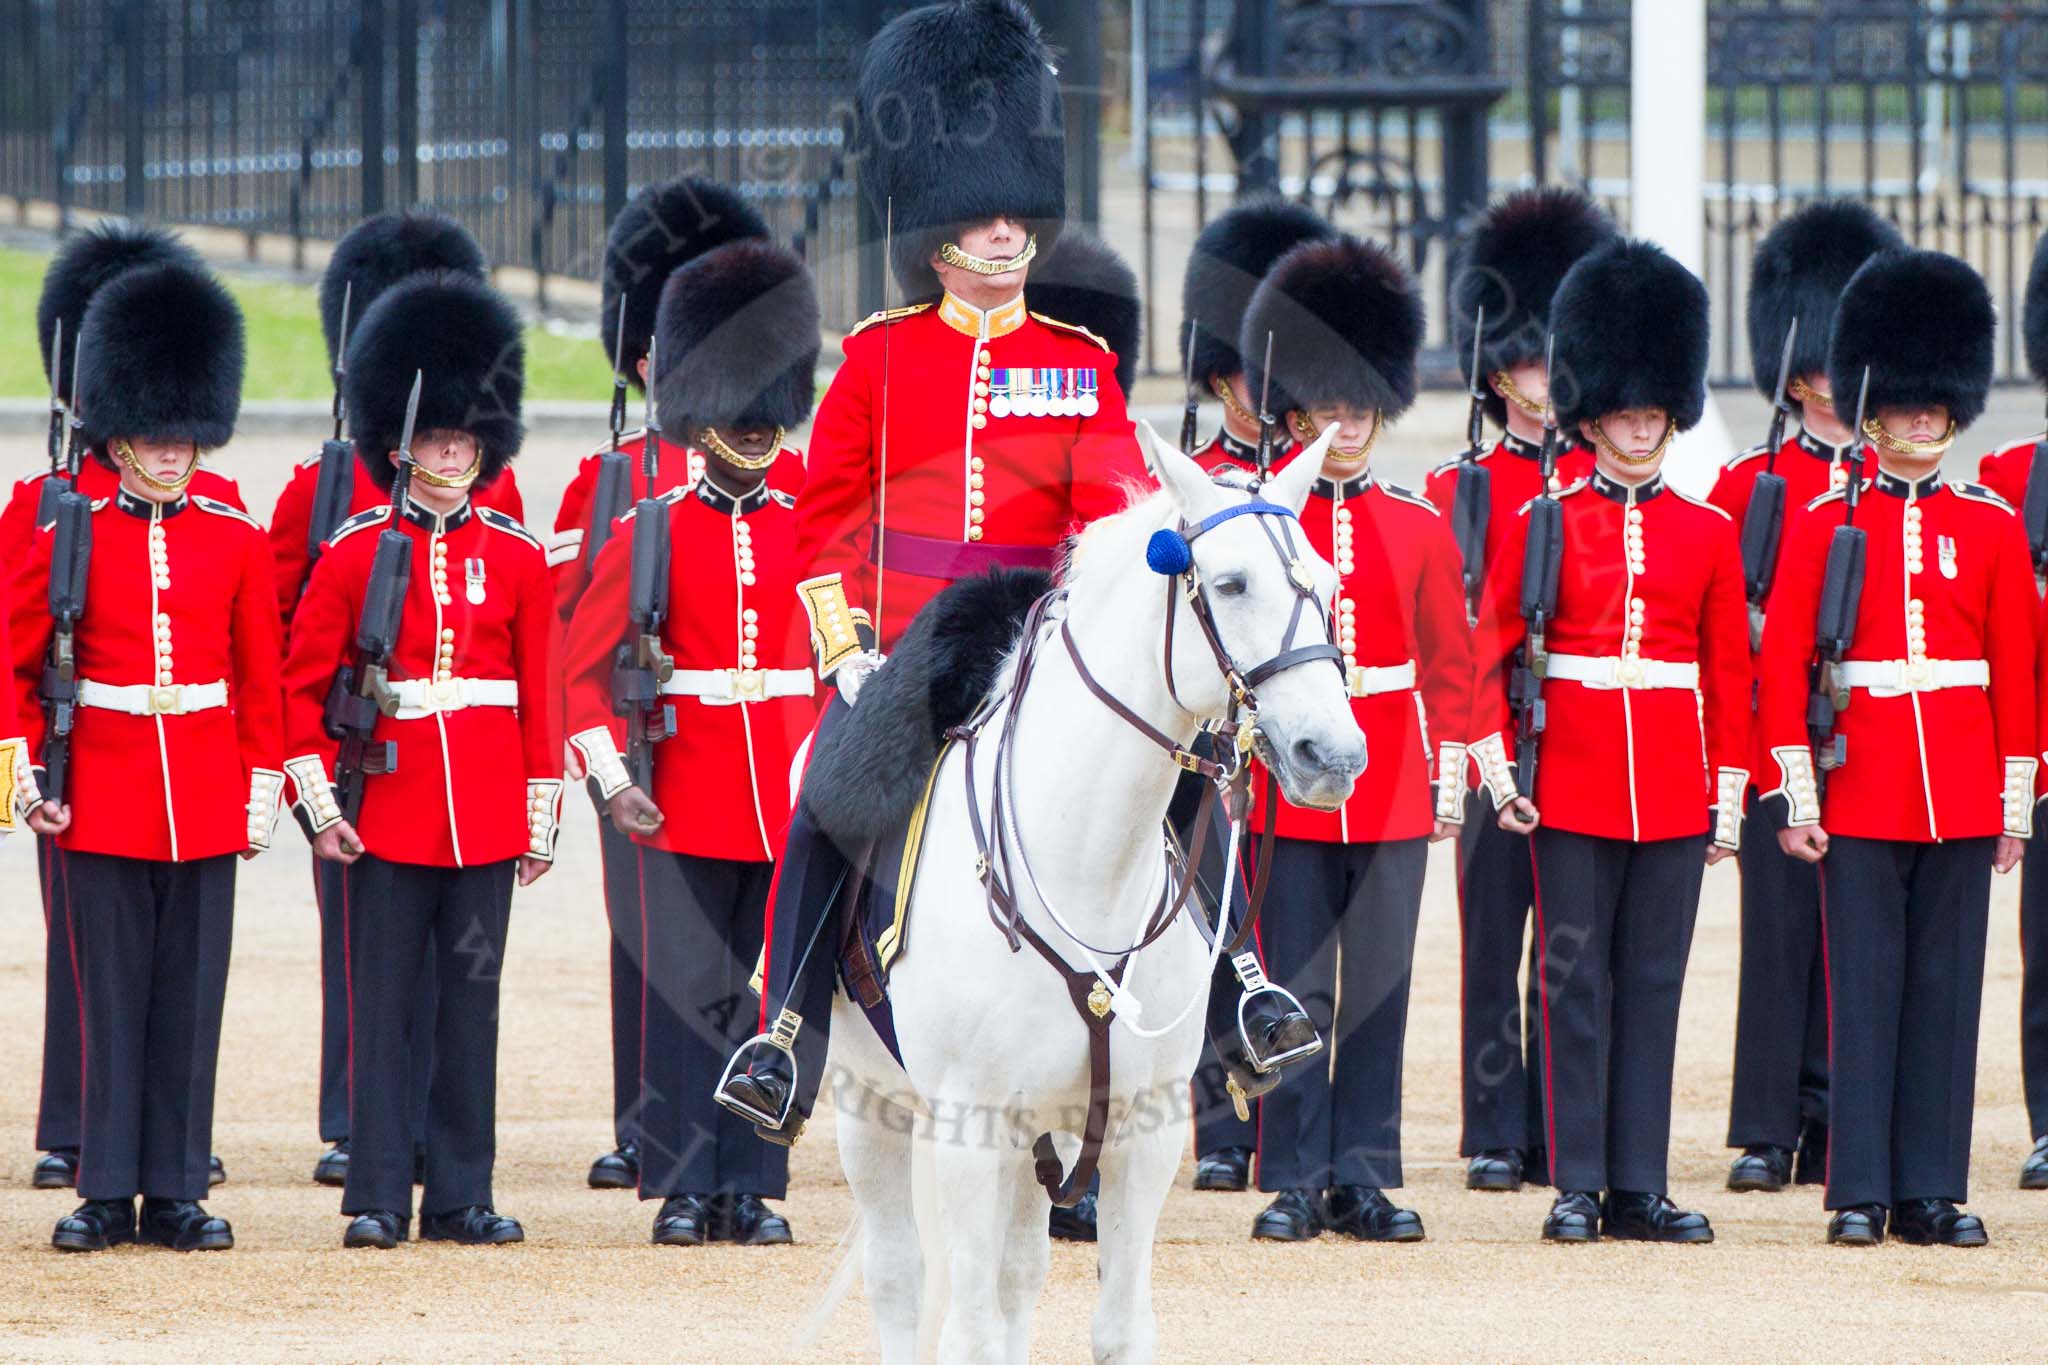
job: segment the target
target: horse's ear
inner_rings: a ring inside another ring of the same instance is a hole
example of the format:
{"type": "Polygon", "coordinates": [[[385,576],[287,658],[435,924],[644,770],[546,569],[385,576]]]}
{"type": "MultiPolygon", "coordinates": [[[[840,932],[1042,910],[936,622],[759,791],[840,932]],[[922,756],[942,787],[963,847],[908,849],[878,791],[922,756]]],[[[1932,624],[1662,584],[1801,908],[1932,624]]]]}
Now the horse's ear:
{"type": "Polygon", "coordinates": [[[1331,423],[1307,447],[1302,450],[1276,475],[1267,482],[1264,488],[1265,496],[1300,516],[1321,470],[1326,452],[1338,430],[1336,423],[1331,423]]]}
{"type": "Polygon", "coordinates": [[[1161,438],[1149,422],[1140,419],[1136,424],[1136,432],[1147,466],[1186,519],[1194,520],[1203,515],[1204,498],[1213,496],[1214,488],[1206,472],[1191,458],[1161,438]]]}

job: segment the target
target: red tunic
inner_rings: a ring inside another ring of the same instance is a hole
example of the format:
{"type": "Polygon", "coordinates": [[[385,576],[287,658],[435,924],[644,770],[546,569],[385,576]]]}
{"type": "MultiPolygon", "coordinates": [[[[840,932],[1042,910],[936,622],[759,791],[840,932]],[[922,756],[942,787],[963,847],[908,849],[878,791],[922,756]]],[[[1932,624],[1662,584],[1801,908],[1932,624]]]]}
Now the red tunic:
{"type": "Polygon", "coordinates": [[[1038,552],[1055,546],[1078,524],[1122,509],[1130,486],[1150,486],[1106,344],[1088,332],[1026,313],[1021,298],[984,315],[948,295],[941,303],[874,315],[846,338],[845,358],[816,414],[797,529],[796,557],[823,675],[855,651],[861,628],[876,629],[885,649],[952,576],[910,572],[909,550],[885,556],[879,586],[873,563],[879,522],[893,534],[919,537],[926,557],[1014,547],[1038,552]]]}
{"type": "MultiPolygon", "coordinates": [[[[30,543],[44,481],[53,476],[46,470],[15,482],[4,510],[0,510],[0,583],[4,583],[20,565],[30,543]]],[[[202,464],[187,487],[188,495],[209,498],[239,510],[247,511],[237,483],[202,464]]],[[[118,473],[89,457],[82,462],[80,488],[87,497],[95,499],[114,496],[120,486],[118,473]]]]}
{"type": "MultiPolygon", "coordinates": [[[[1540,447],[1505,432],[1499,442],[1477,458],[1491,473],[1485,556],[1485,563],[1490,572],[1522,506],[1545,490],[1540,470],[1540,447]]],[[[1422,493],[1447,519],[1452,514],[1462,459],[1454,459],[1435,466],[1427,477],[1422,493]]],[[[1593,474],[1594,459],[1590,451],[1567,444],[1560,447],[1549,491],[1561,490],[1593,474]]]]}
{"type": "MultiPolygon", "coordinates": [[[[309,551],[310,525],[318,482],[320,457],[317,453],[297,465],[273,509],[270,536],[276,569],[277,609],[286,630],[306,589],[312,561],[309,551]]],[[[497,509],[517,521],[524,520],[523,502],[511,469],[506,469],[491,483],[474,491],[474,505],[497,509]]],[[[390,493],[376,485],[359,461],[354,461],[350,517],[390,503],[390,493]]]]}
{"type": "MultiPolygon", "coordinates": [[[[367,851],[389,861],[438,866],[475,866],[525,855],[551,860],[562,785],[562,731],[555,659],[557,626],[542,546],[508,514],[467,504],[441,521],[415,504],[402,528],[414,545],[410,581],[389,678],[417,693],[397,715],[380,714],[372,740],[396,742],[396,771],[367,778],[357,830],[367,851]],[[491,684],[498,695],[516,686],[516,704],[455,704],[432,695],[438,682],[459,694],[468,680],[491,684]],[[437,587],[437,565],[445,574],[445,591],[437,587]]],[[[351,659],[355,632],[379,534],[392,518],[388,503],[347,520],[321,555],[295,617],[284,676],[288,764],[296,799],[316,831],[334,822],[322,805],[339,748],[323,729],[323,705],[335,672],[351,659]]]]}
{"type": "MultiPolygon", "coordinates": [[[[665,493],[671,537],[670,612],[661,635],[676,670],[720,674],[712,694],[672,695],[678,733],[654,747],[653,799],[667,817],[659,831],[636,841],[678,853],[742,861],[769,861],[780,854],[791,807],[789,776],[792,759],[815,723],[819,703],[807,623],[796,588],[794,562],[795,498],[766,486],[737,500],[702,481],[665,493]],[[749,674],[757,675],[755,699],[744,699],[749,674]]],[[[619,520],[572,620],[564,648],[569,733],[608,799],[630,780],[616,755],[625,745],[626,723],[612,712],[610,676],[614,652],[626,630],[635,509],[619,520]]]]}
{"type": "MultiPolygon", "coordinates": [[[[590,577],[583,552],[603,456],[609,452],[609,442],[584,457],[561,499],[546,555],[554,581],[558,612],[565,624],[570,620],[590,577]]],[[[657,496],[673,488],[693,486],[701,475],[707,455],[697,449],[662,440],[653,490],[657,496]]],[[[628,507],[648,494],[643,459],[646,431],[638,430],[621,437],[620,452],[629,457],[628,507]]],[[[768,485],[794,496],[803,485],[803,453],[786,445],[767,475],[768,485]]]]}
{"type": "Polygon", "coordinates": [[[1774,764],[1758,781],[1792,825],[1820,823],[1832,834],[1919,842],[2020,832],[2030,808],[2035,764],[2035,619],[2039,612],[2027,546],[2018,518],[2004,502],[1979,486],[1946,484],[1936,474],[1915,484],[1880,471],[1859,503],[1854,523],[1866,531],[1866,579],[1849,660],[1904,661],[1983,661],[1990,683],[1923,690],[1854,688],[1836,730],[1846,741],[1845,764],[1829,776],[1824,799],[1815,809],[1806,714],[1816,615],[1831,534],[1843,523],[1846,501],[1840,493],[1825,495],[1800,516],[1784,546],[1763,646],[1760,725],[1774,764]],[[2008,804],[2019,781],[2018,821],[2008,804]]]}
{"type": "MultiPolygon", "coordinates": [[[[261,527],[247,514],[209,498],[188,496],[160,507],[118,491],[95,502],[85,611],[75,632],[77,674],[82,683],[121,690],[143,713],[82,702],[75,714],[67,795],[73,821],[58,843],[68,850],[162,861],[196,860],[268,845],[283,750],[277,677],[278,643],[269,555],[261,527]],[[224,685],[226,705],[197,705],[224,685]]],[[[47,595],[54,536],[38,531],[10,591],[14,702],[32,754],[40,756],[46,732],[37,690],[52,631],[47,595]]]]}
{"type": "Polygon", "coordinates": [[[2026,486],[2036,448],[2048,435],[2036,435],[1985,455],[1980,460],[1979,481],[2017,510],[2024,504],[2026,486]]]}
{"type": "MultiPolygon", "coordinates": [[[[1431,786],[1441,766],[1462,779],[1472,664],[1457,550],[1447,523],[1424,498],[1366,476],[1340,486],[1319,478],[1300,520],[1312,546],[1339,569],[1340,589],[1331,606],[1332,636],[1344,653],[1355,718],[1366,738],[1367,766],[1348,802],[1336,813],[1281,805],[1276,833],[1282,837],[1346,843],[1408,839],[1432,834],[1436,816],[1431,786]],[[1406,687],[1385,672],[1405,669],[1414,675],[1406,687]]],[[[1254,781],[1253,830],[1266,829],[1263,776],[1254,781]]]]}
{"type": "MultiPolygon", "coordinates": [[[[1660,477],[1632,490],[1598,474],[1562,492],[1564,538],[1557,618],[1547,629],[1548,652],[1641,665],[1698,665],[1694,686],[1624,687],[1549,677],[1542,686],[1548,725],[1541,739],[1535,802],[1547,827],[1607,838],[1644,841],[1699,835],[1713,824],[1717,840],[1733,846],[1750,748],[1749,652],[1738,539],[1725,512],[1671,490],[1660,477]],[[1630,554],[1630,524],[1640,528],[1640,555],[1630,554]]],[[[1519,605],[1528,519],[1518,514],[1486,580],[1475,640],[1474,749],[1499,801],[1501,764],[1513,760],[1513,738],[1505,695],[1511,660],[1527,636],[1519,605]]]]}

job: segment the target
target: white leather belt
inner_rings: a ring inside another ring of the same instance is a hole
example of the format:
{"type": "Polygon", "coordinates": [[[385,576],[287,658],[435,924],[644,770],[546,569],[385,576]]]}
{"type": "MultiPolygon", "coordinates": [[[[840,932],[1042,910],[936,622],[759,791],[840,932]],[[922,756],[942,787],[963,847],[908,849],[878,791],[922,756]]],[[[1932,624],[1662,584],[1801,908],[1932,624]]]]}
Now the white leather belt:
{"type": "Polygon", "coordinates": [[[1838,686],[1868,690],[1873,696],[1899,696],[1914,692],[1970,687],[1987,687],[1990,680],[1988,661],[1980,659],[1966,660],[1922,659],[1918,660],[1846,661],[1836,665],[1835,675],[1838,686]]]}
{"type": "Polygon", "coordinates": [[[1398,665],[1378,666],[1350,665],[1347,670],[1347,687],[1350,697],[1359,698],[1388,693],[1414,690],[1417,679],[1417,665],[1411,660],[1398,665]]]}
{"type": "Polygon", "coordinates": [[[809,669],[730,669],[676,669],[659,690],[662,695],[695,697],[707,705],[729,705],[741,702],[760,702],[771,698],[815,695],[816,675],[809,669]]]}
{"type": "Polygon", "coordinates": [[[396,720],[412,720],[474,707],[517,707],[519,700],[517,680],[451,678],[439,680],[411,679],[388,683],[388,695],[396,701],[396,709],[391,713],[396,720]]]}
{"type": "Polygon", "coordinates": [[[1699,665],[1695,662],[1676,662],[1608,656],[1586,656],[1551,652],[1547,657],[1546,678],[1574,681],[1593,690],[1626,690],[1697,689],[1699,681],[1699,665]]]}
{"type": "Polygon", "coordinates": [[[79,706],[139,716],[182,715],[223,707],[228,703],[226,681],[165,686],[137,685],[108,685],[80,678],[76,685],[76,701],[79,706]]]}

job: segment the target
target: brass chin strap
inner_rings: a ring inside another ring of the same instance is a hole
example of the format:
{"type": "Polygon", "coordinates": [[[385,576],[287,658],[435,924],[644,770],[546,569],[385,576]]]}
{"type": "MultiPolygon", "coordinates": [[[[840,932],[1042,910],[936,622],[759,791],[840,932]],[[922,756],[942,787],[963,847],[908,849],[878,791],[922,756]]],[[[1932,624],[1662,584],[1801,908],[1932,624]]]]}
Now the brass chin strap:
{"type": "Polygon", "coordinates": [[[1228,381],[1217,376],[1210,381],[1212,391],[1231,415],[1254,427],[1259,426],[1259,418],[1244,403],[1239,400],[1228,381]]]}
{"type": "Polygon", "coordinates": [[[1544,402],[1533,400],[1523,394],[1515,384],[1508,371],[1503,369],[1494,372],[1491,377],[1505,399],[1527,415],[1541,419],[1548,410],[1544,402]]]}
{"type": "Polygon", "coordinates": [[[1832,396],[1813,389],[1803,378],[1794,377],[1788,386],[1788,395],[1795,401],[1805,404],[1810,404],[1824,411],[1833,412],[1834,408],[1832,396]]]}
{"type": "Polygon", "coordinates": [[[190,462],[181,476],[173,481],[161,480],[143,468],[137,459],[129,441],[118,438],[110,442],[110,448],[132,474],[151,490],[166,494],[180,493],[187,487],[196,473],[199,451],[194,447],[190,462]]]}
{"type": "Polygon", "coordinates": [[[972,255],[950,242],[942,245],[939,252],[940,258],[948,265],[984,276],[992,276],[1023,268],[1034,259],[1037,251],[1037,237],[1033,234],[1028,237],[1025,247],[1013,257],[999,260],[993,260],[972,255]]]}
{"type": "Polygon", "coordinates": [[[1878,419],[1871,417],[1864,420],[1863,431],[1864,436],[1883,449],[1897,454],[1919,457],[1937,457],[1946,453],[1957,437],[1957,424],[1952,418],[1943,436],[1929,442],[1916,442],[1895,436],[1884,427],[1878,419]]]}
{"type": "Polygon", "coordinates": [[[1664,434],[1654,449],[1641,456],[1631,455],[1613,444],[1597,421],[1591,424],[1596,445],[1600,451],[1627,465],[1634,466],[1647,465],[1662,458],[1667,452],[1675,434],[1675,424],[1667,421],[1664,434]]]}
{"type": "Polygon", "coordinates": [[[474,484],[480,475],[483,457],[480,449],[477,457],[463,472],[452,476],[443,476],[434,473],[415,457],[412,461],[411,479],[432,487],[447,490],[464,490],[474,484]]]}
{"type": "MultiPolygon", "coordinates": [[[[1385,423],[1381,413],[1375,409],[1372,431],[1360,446],[1347,450],[1332,445],[1326,453],[1326,459],[1333,463],[1364,465],[1385,423]]],[[[1310,444],[1320,436],[1321,431],[1305,413],[1296,410],[1289,413],[1289,427],[1303,446],[1310,444]]]]}
{"type": "Polygon", "coordinates": [[[784,427],[776,426],[773,442],[762,455],[755,457],[742,455],[723,440],[715,429],[707,425],[699,431],[699,440],[706,451],[736,468],[750,472],[766,469],[776,460],[783,446],[786,434],[784,427]]]}

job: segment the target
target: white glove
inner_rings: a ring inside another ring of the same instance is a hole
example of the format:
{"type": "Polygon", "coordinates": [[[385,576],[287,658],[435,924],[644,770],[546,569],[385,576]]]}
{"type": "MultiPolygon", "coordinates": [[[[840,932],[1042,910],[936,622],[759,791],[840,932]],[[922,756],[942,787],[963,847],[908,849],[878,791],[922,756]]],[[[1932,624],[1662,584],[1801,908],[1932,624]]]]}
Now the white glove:
{"type": "Polygon", "coordinates": [[[841,696],[849,707],[853,706],[867,677],[882,666],[887,656],[878,650],[866,650],[850,657],[840,664],[834,672],[834,678],[841,696]]]}

